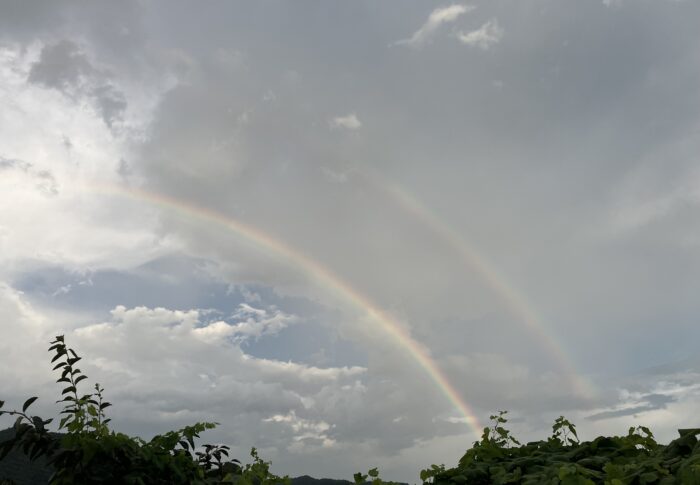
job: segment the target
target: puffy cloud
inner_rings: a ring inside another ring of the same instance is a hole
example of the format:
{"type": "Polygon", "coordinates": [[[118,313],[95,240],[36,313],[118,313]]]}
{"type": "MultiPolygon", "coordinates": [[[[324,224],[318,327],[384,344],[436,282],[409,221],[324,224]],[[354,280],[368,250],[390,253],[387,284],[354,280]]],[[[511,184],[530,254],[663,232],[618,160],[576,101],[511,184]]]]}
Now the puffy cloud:
{"type": "Polygon", "coordinates": [[[335,129],[342,128],[350,130],[356,130],[362,127],[362,123],[360,121],[357,117],[355,113],[351,113],[345,116],[340,116],[332,118],[329,123],[330,127],[335,129]]]}
{"type": "Polygon", "coordinates": [[[251,338],[258,339],[265,335],[270,335],[278,333],[296,320],[296,316],[288,315],[279,310],[272,308],[270,312],[264,309],[257,309],[252,307],[248,304],[242,303],[232,317],[237,322],[232,327],[232,332],[237,340],[242,341],[251,338]]]}
{"type": "MultiPolygon", "coordinates": [[[[255,358],[244,353],[240,348],[240,343],[251,336],[259,337],[281,329],[296,318],[273,308],[271,316],[268,310],[254,308],[246,304],[241,304],[241,309],[232,315],[230,321],[203,321],[204,313],[199,310],[171,310],[163,308],[138,307],[129,309],[120,305],[111,311],[112,317],[111,321],[81,327],[75,330],[76,337],[89,351],[97,351],[103,362],[120,359],[129,354],[131,361],[123,363],[136,372],[153,374],[153,365],[144,363],[160,362],[167,367],[175,365],[178,357],[188,355],[188,365],[197,366],[209,360],[223,362],[247,369],[243,374],[269,378],[269,382],[292,381],[306,385],[321,385],[345,378],[356,378],[365,371],[360,367],[338,368],[317,368],[294,363],[255,358]]],[[[159,376],[149,375],[148,379],[160,380],[159,376]]]]}
{"type": "Polygon", "coordinates": [[[444,24],[451,23],[458,19],[460,16],[474,9],[476,7],[454,4],[449,6],[437,8],[433,10],[426,21],[410,38],[397,41],[394,45],[405,45],[418,47],[431,41],[433,37],[444,24]]]}
{"type": "Polygon", "coordinates": [[[332,447],[336,444],[336,440],[329,437],[327,433],[332,426],[323,421],[316,421],[299,418],[294,412],[284,415],[276,415],[265,419],[266,422],[283,423],[291,428],[294,433],[293,442],[286,448],[292,452],[308,451],[310,444],[312,449],[320,446],[326,448],[332,447]]]}
{"type": "Polygon", "coordinates": [[[480,28],[466,33],[461,31],[457,35],[458,40],[466,45],[487,50],[494,45],[500,42],[504,33],[503,29],[499,25],[497,19],[494,18],[483,24],[480,28]]]}

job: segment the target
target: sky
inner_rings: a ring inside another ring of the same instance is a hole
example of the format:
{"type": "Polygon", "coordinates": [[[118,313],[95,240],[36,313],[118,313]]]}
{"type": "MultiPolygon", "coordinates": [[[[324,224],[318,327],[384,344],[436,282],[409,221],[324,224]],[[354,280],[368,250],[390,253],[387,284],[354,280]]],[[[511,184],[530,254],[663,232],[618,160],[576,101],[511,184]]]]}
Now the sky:
{"type": "Polygon", "coordinates": [[[145,438],[201,420],[221,423],[203,441],[227,443],[240,459],[255,445],[275,473],[351,479],[353,473],[378,466],[384,478],[417,483],[419,470],[437,462],[453,467],[497,410],[508,409],[512,433],[523,441],[545,438],[560,414],[575,422],[583,440],[602,434],[625,434],[630,426],[648,425],[661,442],[673,439],[678,428],[696,426],[700,394],[700,297],[700,53],[697,32],[700,4],[689,0],[501,0],[452,3],[407,0],[327,2],[56,1],[44,4],[2,0],[0,12],[0,398],[15,406],[38,394],[37,410],[48,416],[59,411],[47,347],[59,333],[84,359],[84,373],[105,387],[115,429],[145,438]]]}

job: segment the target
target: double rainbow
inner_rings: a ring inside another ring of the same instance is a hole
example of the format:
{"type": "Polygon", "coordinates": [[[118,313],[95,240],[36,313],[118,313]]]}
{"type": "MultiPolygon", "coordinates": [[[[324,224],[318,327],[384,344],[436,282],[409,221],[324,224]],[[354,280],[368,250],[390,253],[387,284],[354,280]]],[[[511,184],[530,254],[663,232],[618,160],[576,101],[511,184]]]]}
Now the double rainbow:
{"type": "MultiPolygon", "coordinates": [[[[483,428],[470,406],[450,382],[430,355],[427,349],[412,338],[403,325],[364,294],[345,281],[330,269],[303,253],[257,228],[208,208],[170,196],[131,187],[100,184],[100,191],[141,201],[222,227],[275,254],[300,270],[324,287],[331,289],[349,303],[360,309],[378,324],[395,343],[405,350],[425,372],[441,392],[462,416],[461,420],[478,436],[483,428]]],[[[392,199],[397,206],[417,219],[434,234],[452,247],[466,265],[478,275],[507,305],[513,314],[535,335],[567,377],[572,386],[572,392],[579,397],[591,397],[594,392],[592,385],[577,372],[573,364],[563,351],[526,299],[496,271],[494,267],[456,232],[410,194],[398,186],[360,173],[392,199]]]]}
{"type": "Polygon", "coordinates": [[[328,268],[306,255],[257,228],[210,209],[166,195],[129,187],[114,185],[99,185],[99,191],[138,200],[144,201],[167,210],[175,211],[181,215],[212,223],[231,231],[282,258],[316,280],[319,284],[332,289],[346,301],[361,309],[380,326],[393,341],[406,351],[425,372],[449,401],[463,417],[462,419],[477,436],[481,435],[482,426],[469,405],[449,381],[425,348],[412,338],[402,325],[389,314],[383,310],[367,296],[351,286],[328,268]]]}

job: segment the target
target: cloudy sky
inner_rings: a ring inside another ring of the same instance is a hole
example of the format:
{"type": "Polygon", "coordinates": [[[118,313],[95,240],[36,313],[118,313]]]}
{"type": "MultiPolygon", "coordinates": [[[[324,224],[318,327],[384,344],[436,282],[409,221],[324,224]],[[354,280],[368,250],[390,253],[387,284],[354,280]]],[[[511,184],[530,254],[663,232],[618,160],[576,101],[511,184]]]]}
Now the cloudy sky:
{"type": "Polygon", "coordinates": [[[84,372],[106,387],[116,429],[145,437],[203,419],[222,423],[206,439],[230,444],[241,459],[255,445],[280,474],[351,478],[352,473],[378,465],[386,478],[418,482],[418,470],[432,463],[454,465],[496,409],[509,409],[516,438],[545,438],[560,413],[577,423],[582,437],[625,432],[630,425],[646,424],[665,442],[680,428],[696,425],[700,393],[700,324],[700,51],[697,33],[700,3],[675,0],[501,0],[451,4],[421,1],[275,2],[15,2],[0,2],[0,397],[15,405],[37,393],[41,411],[54,414],[57,391],[45,348],[60,333],[85,359],[84,372]]]}

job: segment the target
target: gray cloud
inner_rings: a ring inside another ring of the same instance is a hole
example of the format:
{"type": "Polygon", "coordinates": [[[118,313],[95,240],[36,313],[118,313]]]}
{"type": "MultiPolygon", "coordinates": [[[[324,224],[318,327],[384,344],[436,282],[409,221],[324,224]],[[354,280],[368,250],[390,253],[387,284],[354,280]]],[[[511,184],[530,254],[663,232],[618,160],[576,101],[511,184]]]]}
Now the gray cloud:
{"type": "Polygon", "coordinates": [[[44,46],[37,61],[33,64],[29,72],[28,81],[43,86],[56,89],[71,97],[85,96],[93,100],[105,123],[111,128],[115,122],[122,120],[127,104],[124,94],[111,83],[109,72],[94,67],[79,45],[72,41],[64,39],[58,42],[44,46]]]}
{"type": "Polygon", "coordinates": [[[672,396],[670,396],[659,394],[650,394],[644,396],[639,400],[643,403],[631,407],[627,407],[620,409],[600,412],[586,417],[586,419],[594,421],[627,416],[636,416],[643,413],[659,409],[665,409],[669,403],[676,401],[672,396]]]}
{"type": "Polygon", "coordinates": [[[410,38],[395,42],[395,45],[407,45],[417,47],[431,41],[436,32],[445,24],[453,22],[466,13],[474,9],[475,7],[455,4],[449,6],[437,8],[433,10],[426,21],[410,38]]]}
{"type": "Polygon", "coordinates": [[[504,33],[503,29],[499,25],[496,18],[490,20],[477,29],[466,33],[460,31],[457,35],[459,41],[466,45],[480,48],[486,50],[492,46],[500,42],[504,33]]]}
{"type": "Polygon", "coordinates": [[[112,86],[108,85],[102,85],[95,88],[92,92],[98,106],[103,119],[108,126],[112,127],[113,123],[122,119],[123,114],[127,106],[127,103],[124,95],[112,86]]]}
{"type": "Polygon", "coordinates": [[[38,61],[34,63],[29,73],[28,81],[64,91],[69,92],[79,88],[87,79],[95,74],[95,70],[77,44],[68,40],[63,40],[54,44],[45,46],[42,50],[38,61]]]}
{"type": "Polygon", "coordinates": [[[28,172],[32,166],[30,163],[21,160],[13,159],[9,159],[0,157],[0,169],[8,170],[13,169],[20,170],[24,172],[28,172]]]}

